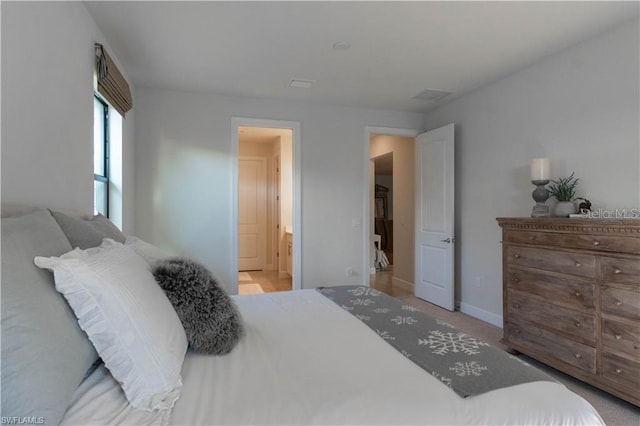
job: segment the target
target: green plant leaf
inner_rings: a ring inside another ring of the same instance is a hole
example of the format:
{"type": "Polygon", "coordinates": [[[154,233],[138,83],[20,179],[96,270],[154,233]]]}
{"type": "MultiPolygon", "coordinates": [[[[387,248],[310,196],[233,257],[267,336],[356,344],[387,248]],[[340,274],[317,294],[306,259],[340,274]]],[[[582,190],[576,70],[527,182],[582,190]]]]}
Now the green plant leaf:
{"type": "Polygon", "coordinates": [[[556,180],[551,179],[552,185],[551,183],[547,189],[551,196],[555,197],[559,201],[572,201],[575,196],[578,182],[579,178],[574,177],[574,173],[573,171],[569,177],[561,177],[556,180]]]}

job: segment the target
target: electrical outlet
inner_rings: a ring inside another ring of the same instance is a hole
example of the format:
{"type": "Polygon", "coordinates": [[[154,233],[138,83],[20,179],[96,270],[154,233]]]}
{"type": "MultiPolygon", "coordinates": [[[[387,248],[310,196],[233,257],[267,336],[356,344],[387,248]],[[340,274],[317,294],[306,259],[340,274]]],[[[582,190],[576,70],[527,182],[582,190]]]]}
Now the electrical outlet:
{"type": "Polygon", "coordinates": [[[355,275],[355,272],[353,268],[351,267],[347,267],[346,271],[346,275],[347,277],[351,277],[355,275]]]}
{"type": "Polygon", "coordinates": [[[476,276],[474,280],[474,286],[481,289],[485,287],[485,281],[484,277],[480,276],[476,276]]]}

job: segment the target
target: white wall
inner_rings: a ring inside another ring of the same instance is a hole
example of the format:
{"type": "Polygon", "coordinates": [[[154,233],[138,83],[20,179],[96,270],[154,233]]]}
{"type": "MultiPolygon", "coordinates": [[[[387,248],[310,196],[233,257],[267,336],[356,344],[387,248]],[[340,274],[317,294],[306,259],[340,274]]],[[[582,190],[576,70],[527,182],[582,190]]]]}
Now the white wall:
{"type": "MultiPolygon", "coordinates": [[[[2,171],[2,206],[43,206],[86,214],[93,214],[93,92],[94,42],[108,44],[81,2],[2,2],[2,171]]],[[[126,185],[133,179],[132,158],[133,113],[129,113],[124,123],[123,134],[123,154],[124,206],[131,206],[133,202],[132,185],[126,185]]],[[[125,232],[132,232],[133,211],[126,208],[122,219],[125,232]]],[[[115,52],[108,48],[111,56],[117,61],[115,52]]]]}
{"type": "Polygon", "coordinates": [[[207,265],[230,290],[238,272],[231,270],[232,258],[238,254],[229,252],[231,234],[231,198],[232,166],[236,156],[231,150],[231,119],[235,116],[301,122],[302,246],[302,288],[351,283],[362,283],[368,280],[368,271],[361,270],[365,257],[363,250],[364,232],[362,227],[352,228],[352,218],[363,220],[363,207],[368,185],[364,169],[367,149],[362,140],[366,125],[417,129],[425,117],[420,114],[400,113],[323,105],[225,96],[145,88],[138,88],[136,92],[136,231],[140,237],[173,251],[194,257],[207,265]],[[355,277],[346,278],[346,267],[353,267],[357,273],[355,277]]]}
{"type": "Polygon", "coordinates": [[[499,81],[460,98],[428,114],[425,123],[427,130],[452,122],[456,125],[457,282],[463,311],[496,323],[501,323],[502,307],[501,284],[501,232],[495,221],[496,217],[528,217],[534,203],[530,195],[534,188],[529,177],[529,160],[534,157],[550,157],[552,177],[566,176],[574,171],[580,179],[578,194],[591,200],[594,208],[640,207],[639,54],[638,20],[552,56],[499,81]]]}

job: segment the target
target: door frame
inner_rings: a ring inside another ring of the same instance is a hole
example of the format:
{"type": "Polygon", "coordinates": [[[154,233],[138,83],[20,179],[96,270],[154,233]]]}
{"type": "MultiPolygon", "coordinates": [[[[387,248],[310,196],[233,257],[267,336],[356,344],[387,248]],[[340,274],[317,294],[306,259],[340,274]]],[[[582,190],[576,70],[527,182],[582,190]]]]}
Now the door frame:
{"type": "MultiPolygon", "coordinates": [[[[279,120],[233,116],[231,120],[231,198],[230,202],[231,224],[230,234],[231,252],[235,254],[231,257],[230,268],[232,277],[237,277],[238,271],[238,162],[239,155],[238,126],[292,129],[292,137],[293,201],[293,229],[292,290],[302,289],[301,271],[302,257],[301,242],[302,244],[301,227],[301,157],[300,122],[279,120]]],[[[236,294],[238,283],[236,278],[232,284],[236,294]]]]}
{"type": "Polygon", "coordinates": [[[365,271],[362,275],[362,285],[369,287],[370,275],[370,262],[373,254],[370,239],[370,229],[372,225],[372,221],[370,208],[372,201],[370,191],[370,154],[370,139],[372,134],[379,134],[393,136],[415,137],[424,131],[419,129],[397,128],[366,126],[364,130],[365,155],[364,162],[364,181],[366,184],[363,211],[363,260],[362,271],[365,271]]]}

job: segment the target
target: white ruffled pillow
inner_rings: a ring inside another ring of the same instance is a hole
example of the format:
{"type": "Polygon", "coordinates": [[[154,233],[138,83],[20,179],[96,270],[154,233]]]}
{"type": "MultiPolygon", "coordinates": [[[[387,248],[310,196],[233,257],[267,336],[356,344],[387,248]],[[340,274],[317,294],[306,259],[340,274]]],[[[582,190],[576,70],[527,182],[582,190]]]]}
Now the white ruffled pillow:
{"type": "Polygon", "coordinates": [[[127,236],[126,238],[125,245],[131,248],[147,262],[150,266],[159,260],[169,257],[171,255],[159,248],[137,237],[133,236],[127,236]]]}
{"type": "Polygon", "coordinates": [[[53,270],[56,288],[64,296],[75,313],[81,328],[85,331],[114,378],[120,383],[129,402],[136,408],[148,410],[171,408],[179,396],[182,385],[180,372],[188,344],[184,330],[176,313],[163,291],[157,284],[145,261],[129,247],[106,238],[99,247],[82,250],[78,248],[59,257],[37,257],[33,260],[38,267],[53,270]]]}

